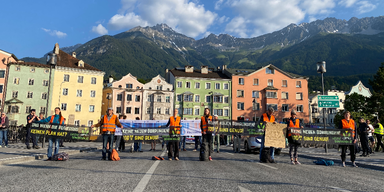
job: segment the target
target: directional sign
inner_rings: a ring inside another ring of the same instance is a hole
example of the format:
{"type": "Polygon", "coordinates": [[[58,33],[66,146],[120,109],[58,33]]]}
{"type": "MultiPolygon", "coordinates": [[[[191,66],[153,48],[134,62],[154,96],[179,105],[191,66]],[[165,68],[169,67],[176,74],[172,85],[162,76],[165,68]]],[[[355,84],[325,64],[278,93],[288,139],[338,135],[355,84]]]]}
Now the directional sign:
{"type": "Polygon", "coordinates": [[[319,95],[318,98],[318,107],[321,108],[338,108],[340,107],[339,102],[339,97],[337,96],[331,96],[323,95],[319,95]]]}

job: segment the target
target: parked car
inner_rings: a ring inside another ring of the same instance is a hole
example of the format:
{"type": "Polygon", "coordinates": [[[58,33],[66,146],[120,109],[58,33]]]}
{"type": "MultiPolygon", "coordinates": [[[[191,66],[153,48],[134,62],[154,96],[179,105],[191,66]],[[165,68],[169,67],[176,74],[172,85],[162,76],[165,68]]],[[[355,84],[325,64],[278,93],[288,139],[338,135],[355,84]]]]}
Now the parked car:
{"type": "Polygon", "coordinates": [[[240,140],[240,146],[238,146],[238,142],[236,142],[237,137],[235,137],[234,146],[233,144],[233,149],[236,153],[236,151],[240,152],[240,150],[244,150],[246,154],[247,153],[250,153],[255,151],[259,151],[261,146],[261,142],[262,136],[242,136],[240,140]]]}

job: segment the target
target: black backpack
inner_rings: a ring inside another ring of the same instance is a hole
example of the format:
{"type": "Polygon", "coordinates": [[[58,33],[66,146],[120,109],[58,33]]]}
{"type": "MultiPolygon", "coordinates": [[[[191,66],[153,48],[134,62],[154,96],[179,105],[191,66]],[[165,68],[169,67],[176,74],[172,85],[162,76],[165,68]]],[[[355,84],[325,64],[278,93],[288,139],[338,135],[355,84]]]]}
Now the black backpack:
{"type": "Polygon", "coordinates": [[[263,148],[263,150],[261,152],[261,157],[260,161],[264,163],[272,163],[273,161],[270,155],[270,149],[268,148],[263,148]]]}
{"type": "Polygon", "coordinates": [[[56,161],[65,161],[69,160],[69,155],[67,153],[63,152],[61,153],[59,153],[53,156],[53,160],[56,161]]]}

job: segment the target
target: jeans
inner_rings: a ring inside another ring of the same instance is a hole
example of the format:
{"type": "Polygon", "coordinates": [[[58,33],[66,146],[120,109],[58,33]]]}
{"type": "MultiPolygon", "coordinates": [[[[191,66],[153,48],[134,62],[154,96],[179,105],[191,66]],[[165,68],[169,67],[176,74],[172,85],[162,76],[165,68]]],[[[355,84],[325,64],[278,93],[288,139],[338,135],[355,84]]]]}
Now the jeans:
{"type": "Polygon", "coordinates": [[[108,159],[112,158],[111,157],[111,155],[113,147],[113,143],[114,135],[112,134],[104,134],[102,135],[103,139],[103,144],[102,155],[103,159],[106,158],[106,153],[108,153],[108,159]],[[108,151],[107,151],[106,147],[107,149],[107,144],[109,141],[109,147],[108,151]]]}
{"type": "Polygon", "coordinates": [[[201,144],[201,136],[194,136],[195,138],[195,150],[197,150],[199,145],[201,144]]]}
{"type": "Polygon", "coordinates": [[[294,144],[290,143],[289,146],[289,155],[292,160],[295,158],[296,160],[298,157],[298,155],[297,150],[299,145],[298,144],[294,144]],[[293,151],[293,155],[292,153],[293,151]]]}
{"type": "Polygon", "coordinates": [[[52,157],[53,143],[54,141],[55,143],[55,148],[54,155],[58,154],[59,150],[59,145],[60,139],[54,138],[48,138],[48,142],[47,157],[50,158],[52,157]]]}
{"type": "Polygon", "coordinates": [[[7,146],[8,144],[8,140],[7,136],[8,130],[6,129],[0,129],[0,147],[3,143],[3,138],[4,140],[4,145],[2,146],[7,146]]]}
{"type": "Polygon", "coordinates": [[[183,151],[185,149],[186,141],[186,136],[181,136],[181,139],[179,143],[179,149],[181,149],[181,145],[183,145],[183,149],[182,147],[183,151]]]}
{"type": "Polygon", "coordinates": [[[36,136],[31,134],[31,132],[30,134],[31,128],[27,128],[26,139],[25,143],[27,147],[28,145],[29,147],[29,142],[31,137],[32,138],[32,142],[33,146],[37,146],[37,143],[36,136]]]}
{"type": "Polygon", "coordinates": [[[116,144],[115,148],[118,152],[119,149],[122,136],[116,136],[116,144]]]}
{"type": "Polygon", "coordinates": [[[216,150],[219,152],[220,150],[220,135],[218,134],[214,136],[216,138],[212,141],[213,143],[213,147],[214,145],[215,140],[214,142],[215,139],[217,142],[216,150]]]}
{"type": "Polygon", "coordinates": [[[361,134],[360,136],[360,140],[363,151],[363,155],[368,155],[369,149],[368,139],[368,135],[366,134],[361,134]]]}
{"type": "Polygon", "coordinates": [[[134,145],[134,151],[142,151],[142,142],[141,141],[139,142],[135,142],[134,145]]]}

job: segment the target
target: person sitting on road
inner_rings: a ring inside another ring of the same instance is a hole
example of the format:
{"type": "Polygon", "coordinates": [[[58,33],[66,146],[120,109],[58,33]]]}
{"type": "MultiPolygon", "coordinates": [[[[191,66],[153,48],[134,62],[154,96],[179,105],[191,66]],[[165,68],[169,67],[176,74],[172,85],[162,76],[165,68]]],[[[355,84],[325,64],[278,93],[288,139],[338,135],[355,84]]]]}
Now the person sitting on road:
{"type": "MultiPolygon", "coordinates": [[[[344,119],[342,119],[339,125],[339,129],[344,129],[351,130],[352,132],[353,141],[353,145],[349,145],[350,155],[351,160],[352,162],[352,166],[357,167],[358,167],[355,162],[356,157],[355,148],[355,144],[357,140],[356,127],[355,121],[351,119],[351,116],[349,111],[345,111],[344,114],[344,119]]],[[[341,145],[341,151],[342,149],[341,155],[342,163],[342,167],[345,167],[346,153],[346,152],[348,145],[341,145]]]]}
{"type": "MultiPolygon", "coordinates": [[[[289,154],[291,162],[291,164],[296,165],[294,164],[298,165],[302,164],[298,161],[298,155],[297,151],[298,147],[300,144],[294,141],[292,137],[293,133],[290,133],[292,132],[288,130],[287,132],[287,136],[289,145],[289,154]]],[[[288,121],[287,125],[287,129],[290,128],[304,128],[301,124],[299,119],[296,118],[296,111],[292,110],[291,113],[291,117],[288,121]]]]}
{"type": "MultiPolygon", "coordinates": [[[[262,113],[264,114],[260,117],[258,124],[259,125],[258,127],[264,131],[265,131],[266,122],[271,122],[275,124],[276,123],[275,118],[273,114],[274,110],[272,107],[269,107],[266,113],[262,113]]],[[[260,153],[259,158],[261,163],[262,155],[262,151],[264,147],[265,137],[265,132],[264,133],[262,137],[261,145],[260,149],[260,153]]],[[[274,159],[274,147],[270,147],[270,153],[272,161],[272,163],[276,163],[274,159]]]]}

